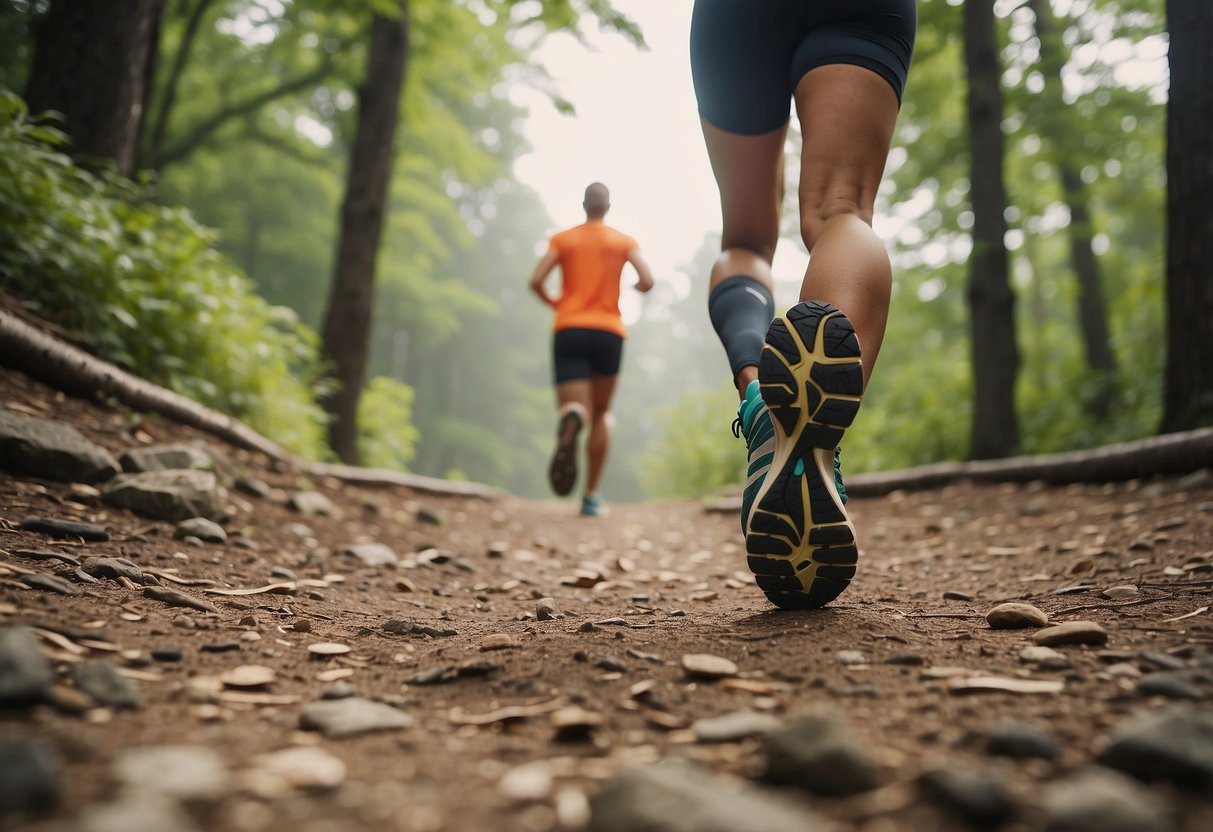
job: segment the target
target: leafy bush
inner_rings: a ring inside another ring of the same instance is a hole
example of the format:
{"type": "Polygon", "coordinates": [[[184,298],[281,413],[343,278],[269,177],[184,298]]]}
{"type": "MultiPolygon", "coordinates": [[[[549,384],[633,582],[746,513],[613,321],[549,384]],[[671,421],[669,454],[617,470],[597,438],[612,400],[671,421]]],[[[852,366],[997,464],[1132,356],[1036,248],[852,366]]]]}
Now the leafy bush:
{"type": "Polygon", "coordinates": [[[31,303],[44,317],[75,332],[100,356],[191,398],[238,417],[289,449],[315,459],[325,452],[325,415],[315,400],[321,380],[318,339],[290,310],[265,303],[246,276],[214,250],[215,233],[197,224],[187,210],[156,205],[149,200],[144,187],[107,173],[93,174],[74,165],[60,150],[67,138],[43,119],[30,117],[21,98],[0,89],[0,285],[31,303]]]}
{"type": "Polygon", "coordinates": [[[735,412],[738,404],[736,390],[727,385],[713,390],[691,390],[681,395],[677,401],[659,412],[660,435],[639,458],[641,481],[649,495],[661,498],[691,498],[703,496],[726,486],[741,484],[744,480],[746,450],[744,441],[733,437],[728,428],[728,414],[735,412]]]}
{"type": "Polygon", "coordinates": [[[407,471],[414,457],[418,432],[413,423],[412,414],[414,390],[409,386],[387,376],[376,376],[365,386],[360,398],[358,411],[359,451],[363,465],[407,471]]]}

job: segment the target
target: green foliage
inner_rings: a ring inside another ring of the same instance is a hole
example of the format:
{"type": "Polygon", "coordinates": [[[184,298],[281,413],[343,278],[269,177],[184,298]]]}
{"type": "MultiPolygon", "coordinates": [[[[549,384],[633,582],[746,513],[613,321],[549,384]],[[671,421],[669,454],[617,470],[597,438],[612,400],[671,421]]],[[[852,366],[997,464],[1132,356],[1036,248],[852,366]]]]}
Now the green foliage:
{"type": "Polygon", "coordinates": [[[385,376],[376,376],[367,383],[360,398],[358,414],[359,452],[365,466],[407,471],[415,455],[415,448],[419,434],[413,423],[412,411],[415,391],[407,385],[385,376]]]}
{"type": "Polygon", "coordinates": [[[214,250],[214,232],[197,224],[188,211],[149,204],[141,187],[114,176],[94,175],[74,166],[58,149],[66,139],[42,120],[29,118],[22,100],[9,92],[0,90],[0,284],[32,303],[45,317],[81,335],[96,352],[122,366],[196,400],[239,417],[283,445],[304,455],[319,456],[323,447],[324,419],[313,398],[319,376],[316,338],[288,308],[270,306],[255,293],[249,280],[214,250]]]}
{"type": "Polygon", "coordinates": [[[700,497],[727,486],[740,484],[744,480],[745,443],[733,436],[727,426],[727,414],[737,411],[737,394],[730,384],[710,390],[691,390],[682,394],[675,403],[662,408],[658,413],[659,438],[642,453],[638,460],[641,481],[650,496],[660,498],[691,498],[700,497]]]}

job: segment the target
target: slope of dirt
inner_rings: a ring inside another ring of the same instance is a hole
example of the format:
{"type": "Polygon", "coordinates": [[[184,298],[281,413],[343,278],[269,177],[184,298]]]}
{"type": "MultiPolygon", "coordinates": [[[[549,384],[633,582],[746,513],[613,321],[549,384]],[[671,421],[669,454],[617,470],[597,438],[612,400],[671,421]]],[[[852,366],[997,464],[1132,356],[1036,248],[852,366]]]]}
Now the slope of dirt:
{"type": "MultiPolygon", "coordinates": [[[[135,677],[143,705],[127,710],[47,704],[0,712],[0,741],[42,737],[58,755],[60,799],[47,814],[0,816],[5,829],[96,828],[99,808],[120,797],[113,763],[121,752],[168,744],[200,745],[218,752],[232,776],[216,794],[190,806],[179,827],[224,830],[535,830],[576,828],[587,819],[586,797],[623,767],[667,757],[687,758],[720,772],[755,778],[764,765],[760,741],[696,742],[694,720],[748,709],[783,718],[826,707],[849,725],[880,765],[881,790],[854,798],[824,798],[783,790],[841,830],[961,829],[965,822],[913,785],[921,772],[936,766],[996,774],[1013,806],[1007,828],[1045,828],[1034,799],[1043,789],[1092,763],[1111,728],[1133,714],[1172,704],[1135,689],[1144,673],[1177,672],[1207,710],[1213,637],[1213,480],[1205,471],[1180,479],[1057,488],[966,484],[851,502],[861,544],[860,571],[850,589],[825,611],[775,612],[751,582],[735,516],[705,512],[698,504],[615,505],[606,518],[577,518],[570,502],[442,498],[301,479],[248,452],[222,449],[236,472],[271,485],[264,498],[229,491],[228,544],[197,544],[173,539],[173,527],[102,506],[89,489],[0,474],[0,626],[20,623],[49,632],[41,642],[69,694],[74,665],[102,658],[135,677]],[[69,597],[31,588],[17,579],[23,569],[71,575],[65,566],[12,554],[39,547],[75,555],[120,556],[161,574],[160,583],[215,603],[217,614],[168,606],[134,585],[105,580],[69,597]],[[1065,660],[1038,666],[1019,657],[1034,630],[991,630],[984,613],[1004,601],[1027,601],[1057,623],[1087,619],[1107,629],[1106,646],[1059,646],[1065,660]],[[302,708],[341,685],[413,716],[412,727],[335,740],[299,727],[302,708]],[[319,747],[343,762],[347,772],[335,789],[294,791],[266,783],[258,755],[293,747],[319,747]],[[990,757],[979,738],[1006,718],[1037,725],[1060,744],[1056,758],[1017,761],[990,757]],[[1060,682],[1061,692],[958,694],[943,669],[960,667],[977,676],[1060,682]],[[109,542],[54,541],[19,527],[28,514],[91,521],[109,528],[109,542]],[[243,665],[270,667],[276,677],[266,687],[222,692],[202,681],[243,665]],[[734,661],[740,674],[722,681],[695,680],[680,665],[686,654],[709,654],[734,661]],[[400,558],[399,567],[366,567],[340,550],[358,541],[387,544],[400,558]],[[292,494],[309,486],[331,498],[335,516],[300,516],[285,505],[292,494]],[[570,720],[599,724],[558,737],[551,711],[571,705],[590,713],[570,720]],[[220,595],[209,592],[293,581],[292,594],[220,595]],[[350,647],[342,656],[314,657],[307,647],[322,641],[350,647]],[[429,631],[389,633],[383,625],[394,618],[429,631]],[[1123,584],[1137,587],[1114,600],[1101,593],[1123,584]],[[153,660],[152,651],[181,651],[178,661],[153,660]]],[[[116,455],[132,445],[202,438],[196,431],[59,396],[18,374],[0,374],[0,406],[69,423],[116,455]]],[[[1148,787],[1183,830],[1213,829],[1213,804],[1162,783],[1148,787]]]]}

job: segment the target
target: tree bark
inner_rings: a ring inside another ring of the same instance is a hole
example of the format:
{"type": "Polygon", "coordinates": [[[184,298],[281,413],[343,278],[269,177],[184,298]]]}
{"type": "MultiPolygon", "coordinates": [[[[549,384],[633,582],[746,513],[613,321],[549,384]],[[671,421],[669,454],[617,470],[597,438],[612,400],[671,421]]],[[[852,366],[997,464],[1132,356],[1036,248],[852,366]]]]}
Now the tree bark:
{"type": "Polygon", "coordinates": [[[1077,160],[1083,158],[1080,133],[1069,128],[1062,84],[1062,72],[1067,56],[1061,32],[1048,0],[1029,0],[1040,48],[1040,65],[1044,82],[1044,105],[1041,110],[1040,127],[1053,148],[1062,186],[1063,198],[1070,212],[1070,222],[1067,229],[1071,262],[1078,284],[1078,319],[1088,367],[1096,380],[1096,389],[1086,403],[1087,412],[1098,420],[1111,415],[1119,398],[1116,381],[1117,362],[1111,345],[1105,296],[1098,261],[1092,248],[1093,232],[1086,189],[1077,160]]]}
{"type": "Polygon", "coordinates": [[[136,148],[144,110],[146,77],[163,0],[55,0],[38,34],[25,96],[31,112],[56,111],[65,116],[64,128],[71,138],[73,152],[80,157],[113,161],[119,173],[129,177],[134,171],[136,148]]]}
{"type": "Polygon", "coordinates": [[[1213,201],[1213,3],[1168,0],[1166,5],[1170,43],[1169,55],[1170,87],[1167,115],[1167,252],[1166,275],[1167,352],[1161,433],[1213,425],[1213,211],[1209,211],[1213,201]]]}
{"type": "Polygon", "coordinates": [[[359,108],[355,137],[350,156],[334,277],[326,307],[322,334],[323,348],[340,388],[323,402],[332,419],[330,426],[330,444],[342,461],[351,464],[358,464],[356,412],[365,377],[373,317],[375,266],[381,237],[393,160],[393,146],[409,51],[408,4],[404,5],[398,18],[375,17],[372,23],[366,80],[359,90],[359,108]]]}
{"type": "MultiPolygon", "coordinates": [[[[214,0],[198,0],[189,11],[183,31],[181,41],[175,54],[165,82],[155,116],[151,122],[150,135],[145,141],[143,155],[145,166],[157,171],[160,167],[161,156],[170,116],[175,105],[179,87],[207,10],[214,0]]],[[[147,106],[146,113],[151,116],[151,107],[147,106]]],[[[150,100],[151,88],[146,99],[150,100]]]]}
{"type": "Polygon", "coordinates": [[[1004,215],[1006,203],[1003,175],[1002,93],[992,0],[968,0],[964,4],[965,57],[968,74],[968,118],[972,159],[970,179],[974,223],[968,294],[970,309],[974,395],[969,455],[973,460],[1010,456],[1020,445],[1014,390],[1020,362],[1015,330],[1015,301],[1009,279],[1008,255],[1005,246],[1006,223],[1004,215]]]}

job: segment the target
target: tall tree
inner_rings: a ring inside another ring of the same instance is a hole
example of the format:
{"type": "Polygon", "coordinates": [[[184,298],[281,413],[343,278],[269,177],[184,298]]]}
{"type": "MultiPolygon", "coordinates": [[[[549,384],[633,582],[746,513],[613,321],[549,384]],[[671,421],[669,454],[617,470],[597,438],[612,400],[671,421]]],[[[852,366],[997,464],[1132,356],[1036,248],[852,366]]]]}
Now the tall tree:
{"type": "Polygon", "coordinates": [[[972,349],[973,391],[973,415],[970,433],[970,457],[979,460],[1014,454],[1020,444],[1015,404],[1015,384],[1019,367],[1019,355],[1015,335],[1015,301],[1009,278],[1008,256],[1005,243],[1006,223],[1006,200],[1003,173],[1002,95],[1000,63],[995,31],[994,0],[967,0],[964,4],[965,61],[968,72],[968,120],[971,148],[971,200],[974,219],[968,290],[972,349]]]}
{"type": "Polygon", "coordinates": [[[1213,4],[1176,0],[1166,0],[1169,35],[1170,90],[1167,117],[1167,303],[1167,351],[1162,432],[1183,430],[1213,424],[1213,213],[1208,209],[1213,202],[1213,4]]]}
{"type": "Polygon", "coordinates": [[[375,265],[379,249],[394,154],[393,149],[409,51],[409,29],[408,2],[404,1],[396,17],[375,14],[371,26],[366,78],[358,91],[358,108],[355,138],[350,152],[345,194],[342,204],[337,258],[322,331],[323,348],[339,387],[324,403],[332,419],[329,438],[333,449],[343,461],[356,465],[358,461],[356,413],[367,365],[374,300],[375,265]]]}
{"type": "Polygon", "coordinates": [[[1087,190],[1081,175],[1081,164],[1086,157],[1082,143],[1083,131],[1075,129],[1071,108],[1065,102],[1062,83],[1062,71],[1068,56],[1061,29],[1048,0],[1028,0],[1039,45],[1039,62],[1043,85],[1039,125],[1042,135],[1053,147],[1053,158],[1058,170],[1064,200],[1071,214],[1068,229],[1070,262],[1078,282],[1078,319],[1088,368],[1096,377],[1095,393],[1086,403],[1088,412],[1097,419],[1105,419],[1115,405],[1117,397],[1116,380],[1117,363],[1110,341],[1107,307],[1099,263],[1092,248],[1094,234],[1087,190]]]}
{"type": "Polygon", "coordinates": [[[37,32],[33,60],[24,96],[32,112],[54,110],[64,115],[66,132],[71,136],[73,153],[83,157],[112,160],[122,175],[133,174],[137,141],[142,120],[149,66],[155,55],[154,47],[163,0],[55,0],[37,32]]]}

